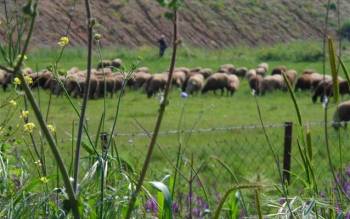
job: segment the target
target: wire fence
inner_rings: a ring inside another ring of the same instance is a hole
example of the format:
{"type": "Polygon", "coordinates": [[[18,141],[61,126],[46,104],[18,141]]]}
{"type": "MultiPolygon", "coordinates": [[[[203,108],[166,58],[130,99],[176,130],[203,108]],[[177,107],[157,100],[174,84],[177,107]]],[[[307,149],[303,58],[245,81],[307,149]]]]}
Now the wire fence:
{"type": "MultiPolygon", "coordinates": [[[[194,165],[193,169],[199,168],[202,181],[210,185],[209,187],[220,193],[220,186],[232,184],[233,180],[232,172],[239,181],[246,181],[265,180],[271,183],[278,183],[280,180],[279,170],[283,169],[286,154],[285,151],[286,140],[285,131],[288,125],[281,122],[281,124],[268,124],[264,125],[265,131],[261,125],[248,125],[213,128],[201,128],[181,130],[174,130],[162,131],[160,134],[158,144],[152,159],[151,175],[161,178],[164,172],[171,172],[176,162],[176,158],[178,147],[181,141],[183,152],[181,158],[188,167],[193,157],[194,165]]],[[[329,183],[333,181],[329,167],[326,145],[326,141],[324,133],[325,122],[321,121],[314,121],[306,124],[311,133],[312,151],[312,161],[315,171],[315,176],[321,183],[329,183]]],[[[347,149],[350,141],[350,134],[344,129],[336,130],[332,128],[332,122],[327,123],[329,143],[331,151],[331,156],[333,164],[336,169],[345,168],[349,161],[350,153],[347,149]]],[[[145,156],[147,144],[144,138],[148,137],[153,133],[138,132],[133,133],[117,133],[116,135],[126,140],[122,145],[136,165],[142,165],[143,160],[141,158],[145,156]]],[[[303,184],[301,179],[305,179],[305,175],[298,145],[302,140],[299,130],[294,124],[291,139],[291,149],[289,161],[290,167],[291,182],[303,184]]]]}

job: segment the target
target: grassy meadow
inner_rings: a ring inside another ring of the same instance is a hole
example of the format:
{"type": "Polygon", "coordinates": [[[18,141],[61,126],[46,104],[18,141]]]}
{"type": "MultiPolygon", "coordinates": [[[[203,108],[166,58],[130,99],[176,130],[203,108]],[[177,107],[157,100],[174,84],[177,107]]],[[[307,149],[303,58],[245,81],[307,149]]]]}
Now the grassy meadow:
{"type": "MultiPolygon", "coordinates": [[[[245,126],[260,126],[257,104],[246,80],[242,79],[239,91],[232,97],[210,94],[190,96],[186,99],[180,97],[181,91],[175,88],[171,91],[169,104],[160,131],[178,130],[181,134],[161,135],[158,142],[146,180],[160,180],[166,175],[171,173],[175,164],[178,145],[181,143],[185,149],[183,157],[185,165],[189,165],[192,155],[194,159],[194,167],[202,169],[198,174],[204,186],[209,194],[221,194],[234,182],[231,176],[220,167],[213,157],[217,157],[229,166],[241,182],[254,182],[260,179],[271,185],[279,181],[272,155],[261,128],[215,131],[189,134],[183,130],[245,126]]],[[[322,61],[317,54],[322,53],[321,44],[309,42],[296,42],[288,44],[282,44],[271,47],[251,48],[235,48],[219,50],[192,49],[182,45],[177,58],[177,66],[218,68],[221,64],[231,63],[238,67],[242,66],[253,68],[264,61],[269,63],[271,69],[282,64],[299,72],[305,69],[315,69],[322,73],[322,61]]],[[[148,99],[143,92],[127,89],[122,99],[115,137],[116,146],[113,150],[117,149],[121,158],[128,161],[137,172],[143,164],[149,140],[148,136],[139,136],[135,134],[153,131],[160,101],[157,97],[148,99]],[[136,135],[124,136],[125,133],[136,135]]],[[[312,137],[314,158],[316,165],[316,175],[320,180],[328,183],[332,181],[328,167],[324,138],[323,126],[312,122],[323,122],[324,110],[321,103],[312,104],[310,92],[297,92],[296,96],[305,123],[311,122],[310,128],[312,137]]],[[[76,129],[78,117],[66,98],[52,96],[48,122],[56,127],[57,141],[65,162],[69,164],[73,155],[72,150],[72,128],[76,129]]],[[[281,125],[285,122],[298,122],[294,107],[288,92],[274,92],[256,98],[261,111],[263,122],[267,125],[274,124],[281,125]]],[[[103,49],[102,54],[104,59],[121,58],[127,70],[133,64],[149,67],[152,72],[161,72],[167,70],[170,58],[170,50],[162,60],[157,57],[157,48],[144,47],[136,49],[103,49]]],[[[43,48],[41,49],[32,49],[28,56],[27,66],[36,69],[42,69],[51,64],[59,52],[54,49],[43,48]]],[[[88,101],[87,116],[88,131],[94,141],[103,111],[104,99],[88,101]]],[[[84,49],[74,48],[67,48],[58,67],[65,70],[75,66],[85,70],[86,54],[84,49]]],[[[295,129],[293,138],[292,179],[293,189],[298,193],[303,194],[303,175],[302,166],[295,140],[298,130],[295,129]]],[[[342,157],[339,157],[338,134],[330,126],[329,130],[333,156],[337,166],[350,164],[346,158],[350,156],[350,151],[343,149],[342,157]]],[[[267,128],[267,133],[275,149],[282,160],[284,130],[282,126],[267,128]]],[[[0,120],[13,113],[11,121],[13,127],[24,124],[18,117],[24,103],[23,98],[19,96],[16,109],[1,108],[0,120]]],[[[110,131],[117,105],[117,94],[113,97],[106,100],[106,118],[105,131],[110,131]]],[[[19,130],[16,133],[15,148],[10,149],[15,153],[24,153],[30,157],[26,144],[30,139],[19,130]]],[[[48,91],[37,90],[33,91],[40,101],[41,110],[45,113],[50,99],[48,91]]],[[[1,92],[0,97],[1,105],[16,95],[13,91],[1,92]]],[[[347,131],[341,130],[340,135],[344,146],[348,146],[350,136],[347,131]]],[[[54,169],[54,164],[49,149],[45,149],[48,164],[54,169]]],[[[350,58],[345,47],[343,52],[345,62],[350,68],[350,58]]],[[[73,98],[73,103],[79,108],[82,100],[73,98]]],[[[328,114],[331,119],[335,105],[331,104],[328,114]]],[[[98,55],[94,53],[94,63],[98,63],[98,55]]],[[[202,194],[200,186],[194,189],[202,194]]],[[[82,155],[87,156],[88,152],[84,150],[82,155]]],[[[328,63],[325,70],[329,74],[328,63]]],[[[350,98],[345,95],[344,100],[350,98]]],[[[88,142],[85,135],[84,142],[88,142]]]]}

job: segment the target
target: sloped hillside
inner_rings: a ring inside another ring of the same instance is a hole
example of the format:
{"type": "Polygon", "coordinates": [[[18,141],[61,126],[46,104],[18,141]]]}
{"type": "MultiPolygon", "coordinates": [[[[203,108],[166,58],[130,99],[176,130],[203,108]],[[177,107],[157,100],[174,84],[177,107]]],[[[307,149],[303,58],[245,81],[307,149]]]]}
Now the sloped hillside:
{"type": "MultiPolygon", "coordinates": [[[[285,0],[186,0],[185,6],[181,10],[180,17],[181,37],[189,44],[211,48],[245,44],[250,45],[257,45],[265,43],[285,42],[300,39],[314,39],[321,37],[326,9],[326,0],[299,0],[295,1],[285,0]]],[[[164,34],[169,37],[171,33],[169,22],[163,17],[164,11],[155,0],[91,0],[93,13],[99,23],[98,30],[103,36],[103,45],[139,46],[153,44],[159,35],[164,34]]],[[[69,17],[72,17],[70,37],[73,44],[77,46],[86,42],[85,23],[85,15],[83,1],[77,1],[75,8],[73,0],[54,1],[48,0],[41,0],[40,5],[40,16],[35,31],[34,44],[41,46],[49,46],[55,44],[60,35],[65,34],[69,21],[69,17]]],[[[350,10],[350,1],[341,1],[341,17],[345,19],[350,10]]],[[[331,11],[330,28],[333,33],[336,28],[337,19],[334,10],[331,11]]],[[[3,9],[3,2],[0,5],[3,9]]]]}

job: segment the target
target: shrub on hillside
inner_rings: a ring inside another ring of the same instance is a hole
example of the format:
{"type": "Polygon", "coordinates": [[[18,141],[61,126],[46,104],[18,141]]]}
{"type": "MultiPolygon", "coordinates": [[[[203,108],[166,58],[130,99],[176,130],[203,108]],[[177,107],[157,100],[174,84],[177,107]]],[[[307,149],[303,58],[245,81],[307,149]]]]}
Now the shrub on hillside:
{"type": "Polygon", "coordinates": [[[350,20],[349,20],[344,23],[343,24],[338,31],[338,32],[341,37],[341,38],[345,39],[350,40],[350,20]]]}
{"type": "Polygon", "coordinates": [[[286,60],[294,62],[314,62],[323,60],[323,55],[322,48],[317,44],[307,43],[301,42],[303,43],[278,44],[272,47],[267,48],[263,48],[258,52],[258,56],[259,60],[264,61],[284,61],[286,60]]]}

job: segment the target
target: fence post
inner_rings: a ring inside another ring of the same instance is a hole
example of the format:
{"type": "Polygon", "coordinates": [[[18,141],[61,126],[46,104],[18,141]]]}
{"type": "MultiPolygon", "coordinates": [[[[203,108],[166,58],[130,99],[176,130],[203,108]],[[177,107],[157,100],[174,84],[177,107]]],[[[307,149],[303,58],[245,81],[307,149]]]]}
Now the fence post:
{"type": "Polygon", "coordinates": [[[284,143],[284,148],[283,167],[283,181],[286,182],[290,183],[290,179],[291,163],[292,142],[292,131],[293,123],[291,122],[285,122],[285,126],[284,143]]]}

